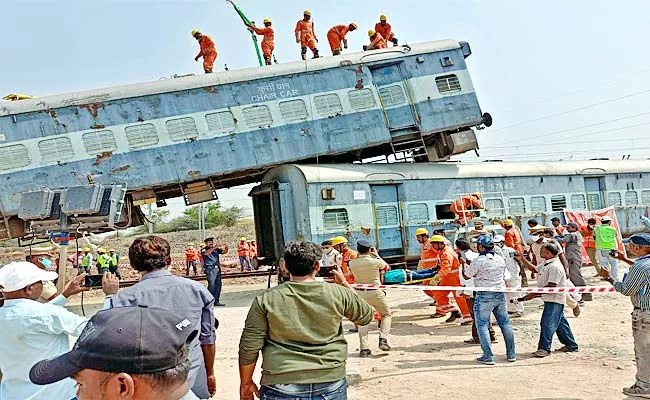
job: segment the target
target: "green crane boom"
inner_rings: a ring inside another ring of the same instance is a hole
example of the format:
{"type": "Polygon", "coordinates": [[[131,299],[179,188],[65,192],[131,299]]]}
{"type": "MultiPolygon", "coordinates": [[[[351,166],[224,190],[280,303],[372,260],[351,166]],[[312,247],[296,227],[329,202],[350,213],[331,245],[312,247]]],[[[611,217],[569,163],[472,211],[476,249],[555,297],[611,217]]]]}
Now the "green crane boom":
{"type": "MultiPolygon", "coordinates": [[[[258,40],[256,34],[251,29],[251,35],[252,39],[255,49],[258,60],[259,66],[264,66],[263,60],[258,44],[258,40]]],[[[246,25],[250,25],[252,21],[250,21],[239,7],[231,0],[225,0],[231,4],[242,20],[246,25]]]]}

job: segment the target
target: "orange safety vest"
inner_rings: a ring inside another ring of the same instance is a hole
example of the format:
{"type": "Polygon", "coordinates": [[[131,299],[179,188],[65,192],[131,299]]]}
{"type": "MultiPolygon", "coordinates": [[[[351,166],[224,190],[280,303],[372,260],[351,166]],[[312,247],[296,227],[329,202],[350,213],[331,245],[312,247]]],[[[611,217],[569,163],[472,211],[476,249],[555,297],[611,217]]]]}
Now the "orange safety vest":
{"type": "Polygon", "coordinates": [[[193,248],[189,248],[185,250],[186,260],[187,261],[198,261],[199,259],[197,252],[197,250],[193,248]]]}
{"type": "Polygon", "coordinates": [[[244,256],[248,257],[249,255],[249,247],[247,243],[239,243],[238,246],[238,255],[240,256],[244,256]]]}
{"type": "Polygon", "coordinates": [[[354,276],[349,269],[349,264],[348,266],[350,260],[358,258],[358,254],[355,250],[347,249],[342,255],[342,263],[341,268],[344,275],[348,283],[355,283],[354,276]]]}
{"type": "Polygon", "coordinates": [[[425,269],[432,268],[438,265],[440,260],[437,251],[433,247],[431,243],[427,240],[422,246],[420,256],[420,260],[418,264],[418,269],[425,269]]]}

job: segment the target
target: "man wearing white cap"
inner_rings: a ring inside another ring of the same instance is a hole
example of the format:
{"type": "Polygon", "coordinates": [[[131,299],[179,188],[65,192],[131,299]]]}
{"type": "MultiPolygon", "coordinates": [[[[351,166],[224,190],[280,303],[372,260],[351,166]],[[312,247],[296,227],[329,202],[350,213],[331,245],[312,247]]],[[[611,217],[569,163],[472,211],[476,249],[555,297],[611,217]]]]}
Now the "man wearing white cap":
{"type": "Polygon", "coordinates": [[[68,311],[63,307],[69,297],[88,289],[82,286],[84,275],[80,275],[70,282],[62,293],[47,304],[43,304],[36,301],[42,294],[44,281],[51,281],[57,279],[57,273],[42,270],[31,262],[11,262],[0,270],[0,286],[5,298],[4,305],[0,309],[0,368],[4,372],[0,386],[0,399],[72,399],[76,394],[75,382],[69,379],[46,386],[38,386],[30,382],[29,375],[30,368],[39,360],[56,357],[70,350],[69,335],[78,336],[86,325],[86,319],[68,311]]]}
{"type": "Polygon", "coordinates": [[[611,225],[612,219],[606,215],[601,218],[601,224],[594,229],[595,244],[600,256],[600,266],[609,269],[612,277],[616,280],[618,279],[618,266],[617,259],[609,253],[618,248],[617,238],[618,234],[617,230],[611,225]]]}

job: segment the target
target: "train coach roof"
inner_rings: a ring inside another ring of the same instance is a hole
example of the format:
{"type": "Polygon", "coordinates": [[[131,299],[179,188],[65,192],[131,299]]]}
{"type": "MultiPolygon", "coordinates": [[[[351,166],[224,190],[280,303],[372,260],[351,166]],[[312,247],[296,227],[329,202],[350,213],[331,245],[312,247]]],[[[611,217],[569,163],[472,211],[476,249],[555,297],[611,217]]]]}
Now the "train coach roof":
{"type": "Polygon", "coordinates": [[[313,60],[299,61],[262,67],[257,67],[170,79],[85,91],[62,94],[17,101],[0,101],[0,116],[47,110],[127,98],[186,90],[251,80],[283,76],[302,72],[322,70],[341,66],[341,62],[356,64],[396,58],[406,55],[412,55],[457,49],[461,47],[458,41],[450,39],[427,42],[411,45],[411,51],[404,51],[402,47],[390,48],[368,52],[360,52],[331,57],[325,57],[313,60]]]}
{"type": "Polygon", "coordinates": [[[405,163],[385,164],[362,164],[318,165],[291,165],[290,168],[296,168],[302,173],[307,183],[327,182],[396,181],[418,179],[448,179],[531,176],[574,175],[598,175],[616,173],[650,173],[650,161],[642,160],[611,161],[606,160],[592,161],[529,162],[438,163],[427,163],[409,164],[405,163]]]}

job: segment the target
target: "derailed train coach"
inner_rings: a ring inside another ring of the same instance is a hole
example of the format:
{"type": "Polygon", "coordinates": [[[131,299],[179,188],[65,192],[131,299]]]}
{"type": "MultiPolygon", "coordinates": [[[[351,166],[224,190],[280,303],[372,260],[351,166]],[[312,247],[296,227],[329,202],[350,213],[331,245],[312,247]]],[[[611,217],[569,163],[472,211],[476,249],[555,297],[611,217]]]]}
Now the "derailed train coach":
{"type": "Polygon", "coordinates": [[[359,239],[368,240],[376,246],[380,254],[393,264],[404,264],[419,258],[420,246],[415,237],[415,230],[420,227],[444,227],[452,239],[455,228],[451,223],[456,217],[450,209],[452,202],[464,194],[482,193],[484,208],[477,212],[482,219],[514,217],[521,227],[525,237],[529,237],[525,221],[530,218],[537,219],[540,223],[550,225],[550,219],[555,216],[562,218],[564,209],[595,210],[614,205],[623,235],[643,230],[640,216],[647,216],[650,209],[650,161],[598,161],[449,163],[334,165],[286,165],[274,168],[265,174],[260,185],[251,191],[254,208],[256,232],[260,256],[265,258],[265,263],[272,263],[280,256],[284,244],[290,240],[310,240],[318,243],[336,236],[346,236],[353,247],[359,239]]]}
{"type": "Polygon", "coordinates": [[[290,162],[352,162],[371,157],[407,154],[417,161],[436,161],[477,148],[475,129],[491,125],[491,117],[481,111],[465,60],[471,53],[469,44],[450,39],[277,65],[180,78],[10,102],[0,102],[0,179],[4,189],[0,193],[0,239],[24,236],[25,232],[71,229],[94,230],[122,228],[142,223],[135,206],[183,196],[188,205],[215,199],[215,189],[259,181],[265,169],[290,162]]]}

